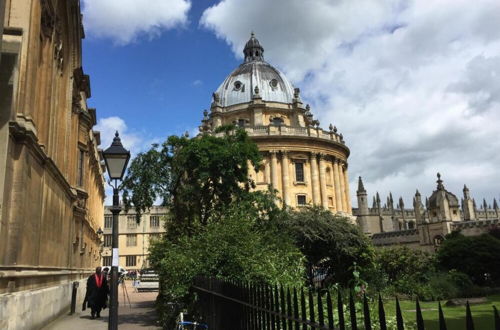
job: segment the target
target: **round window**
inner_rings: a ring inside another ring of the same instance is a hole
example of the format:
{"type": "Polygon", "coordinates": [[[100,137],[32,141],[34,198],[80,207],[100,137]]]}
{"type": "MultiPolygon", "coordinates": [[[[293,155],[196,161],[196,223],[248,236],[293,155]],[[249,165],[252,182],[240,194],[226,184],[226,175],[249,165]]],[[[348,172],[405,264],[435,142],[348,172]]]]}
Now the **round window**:
{"type": "Polygon", "coordinates": [[[240,90],[242,87],[242,83],[240,81],[236,81],[235,83],[234,81],[234,89],[236,90],[240,90]]]}
{"type": "Polygon", "coordinates": [[[276,89],[278,85],[278,81],[276,79],[272,79],[270,82],[270,86],[274,89],[275,87],[276,89]]]}

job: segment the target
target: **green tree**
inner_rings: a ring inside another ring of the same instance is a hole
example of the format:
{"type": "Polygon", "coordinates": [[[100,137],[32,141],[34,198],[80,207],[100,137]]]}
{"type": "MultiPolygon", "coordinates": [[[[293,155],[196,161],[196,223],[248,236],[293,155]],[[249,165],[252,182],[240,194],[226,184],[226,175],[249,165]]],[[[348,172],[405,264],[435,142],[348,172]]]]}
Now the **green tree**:
{"type": "Polygon", "coordinates": [[[183,235],[174,241],[164,240],[154,243],[150,251],[150,260],[159,273],[163,290],[160,303],[163,307],[162,317],[169,324],[178,313],[180,308],[189,308],[196,300],[189,290],[195,276],[216,277],[220,279],[298,286],[303,282],[303,256],[290,237],[279,232],[274,218],[280,214],[271,196],[260,193],[249,193],[237,203],[232,203],[225,208],[216,221],[208,221],[207,225],[199,227],[197,231],[190,235],[183,235]],[[166,310],[167,301],[174,304],[177,308],[166,310]]]}
{"type": "Polygon", "coordinates": [[[167,235],[171,238],[186,232],[193,233],[197,225],[206,225],[214,213],[219,213],[230,203],[236,201],[254,185],[248,176],[249,166],[254,166],[257,170],[261,157],[256,145],[248,137],[246,132],[233,126],[225,126],[218,129],[219,137],[211,135],[204,135],[194,138],[171,136],[161,146],[155,145],[148,151],[140,154],[133,160],[122,185],[124,201],[127,207],[135,207],[138,217],[158,199],[165,205],[169,207],[171,216],[177,224],[167,235]]]}
{"type": "Polygon", "coordinates": [[[435,272],[435,261],[433,255],[419,250],[412,250],[407,247],[401,246],[381,248],[376,251],[376,262],[391,283],[402,279],[411,276],[412,281],[425,281],[431,273],[435,272]]]}
{"type": "Polygon", "coordinates": [[[325,273],[327,283],[339,283],[346,287],[353,278],[353,267],[355,263],[360,271],[372,269],[373,250],[369,241],[356,225],[352,224],[349,220],[343,217],[335,216],[330,212],[319,207],[310,207],[297,210],[290,210],[283,220],[283,224],[294,239],[296,244],[305,256],[307,261],[309,282],[312,283],[313,270],[325,273]]]}
{"type": "Polygon", "coordinates": [[[467,237],[460,234],[448,235],[440,247],[437,252],[437,259],[440,266],[446,270],[450,270],[454,269],[465,274],[469,275],[474,283],[480,285],[496,285],[500,283],[500,240],[489,234],[485,234],[478,236],[467,237]]]}

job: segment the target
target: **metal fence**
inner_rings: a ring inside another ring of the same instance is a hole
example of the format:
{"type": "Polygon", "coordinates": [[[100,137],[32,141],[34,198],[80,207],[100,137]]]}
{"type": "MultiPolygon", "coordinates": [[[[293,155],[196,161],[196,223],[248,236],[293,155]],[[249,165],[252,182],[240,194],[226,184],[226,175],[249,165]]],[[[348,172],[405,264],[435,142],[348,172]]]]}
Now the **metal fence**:
{"type": "MultiPolygon", "coordinates": [[[[209,329],[224,330],[288,330],[337,329],[341,330],[352,329],[363,329],[367,330],[376,329],[386,330],[392,328],[403,330],[405,326],[399,300],[395,299],[396,313],[395,325],[391,326],[388,322],[382,298],[378,296],[378,310],[374,313],[370,311],[370,305],[366,296],[355,297],[351,290],[348,294],[348,301],[344,304],[342,294],[337,294],[335,300],[329,291],[307,291],[274,286],[223,281],[211,278],[197,278],[192,288],[198,296],[197,309],[209,329]],[[377,318],[372,320],[371,314],[378,314],[377,318]]],[[[421,330],[425,329],[420,304],[416,299],[415,306],[415,317],[416,329],[421,330]]],[[[474,330],[474,321],[468,301],[466,305],[465,330],[474,330]]],[[[440,304],[438,302],[439,330],[447,330],[445,317],[440,304]]],[[[497,309],[493,307],[494,330],[500,330],[500,321],[497,309]]]]}

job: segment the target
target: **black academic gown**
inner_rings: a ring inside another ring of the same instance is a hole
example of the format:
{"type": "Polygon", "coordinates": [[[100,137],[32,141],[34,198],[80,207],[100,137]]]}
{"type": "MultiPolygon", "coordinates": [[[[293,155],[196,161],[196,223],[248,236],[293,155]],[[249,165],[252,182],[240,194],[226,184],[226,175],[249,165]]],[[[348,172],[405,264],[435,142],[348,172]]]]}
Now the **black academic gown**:
{"type": "Polygon", "coordinates": [[[98,312],[102,309],[106,307],[107,296],[109,292],[109,289],[106,277],[103,273],[103,278],[101,287],[99,288],[96,282],[95,273],[88,278],[87,283],[87,290],[85,299],[87,303],[88,307],[89,307],[94,311],[98,312]]]}

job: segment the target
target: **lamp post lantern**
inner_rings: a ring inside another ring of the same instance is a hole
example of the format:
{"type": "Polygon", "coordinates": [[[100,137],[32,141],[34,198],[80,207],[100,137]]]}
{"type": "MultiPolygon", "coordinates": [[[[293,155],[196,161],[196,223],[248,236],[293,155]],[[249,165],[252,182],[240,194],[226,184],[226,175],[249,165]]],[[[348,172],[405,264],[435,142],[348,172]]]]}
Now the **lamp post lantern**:
{"type": "Polygon", "coordinates": [[[114,180],[113,191],[113,204],[111,210],[113,216],[112,235],[112,256],[111,279],[110,305],[108,327],[109,330],[118,330],[118,268],[119,264],[118,243],[118,216],[121,210],[119,202],[118,187],[117,181],[122,179],[130,157],[130,152],[123,147],[117,131],[110,147],[103,152],[103,155],[108,173],[111,180],[114,180]]]}

